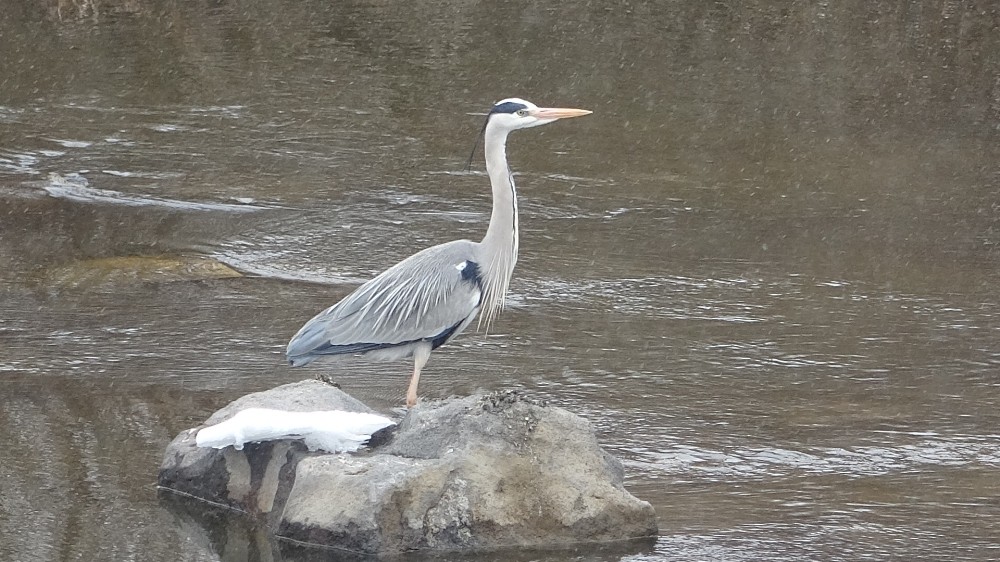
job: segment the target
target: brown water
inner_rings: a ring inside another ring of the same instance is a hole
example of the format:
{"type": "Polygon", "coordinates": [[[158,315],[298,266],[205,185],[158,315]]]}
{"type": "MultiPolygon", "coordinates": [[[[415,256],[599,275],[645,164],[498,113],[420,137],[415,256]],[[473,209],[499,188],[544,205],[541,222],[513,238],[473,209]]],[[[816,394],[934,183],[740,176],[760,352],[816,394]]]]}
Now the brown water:
{"type": "MultiPolygon", "coordinates": [[[[589,418],[606,447],[625,462],[629,490],[656,506],[662,535],[651,549],[624,555],[626,560],[986,560],[1000,558],[1000,39],[1000,12],[989,2],[587,2],[331,2],[323,0],[176,2],[20,0],[0,9],[0,436],[0,560],[300,560],[308,558],[209,512],[194,515],[160,502],[154,484],[163,449],[171,438],[239,395],[327,372],[354,395],[387,412],[400,405],[406,388],[407,364],[358,363],[355,368],[290,370],[283,362],[283,345],[303,322],[361,281],[424,246],[484,232],[491,204],[481,161],[467,174],[463,162],[490,103],[516,94],[541,104],[592,108],[593,116],[513,135],[509,152],[522,194],[522,249],[508,310],[489,335],[470,333],[435,353],[420,384],[425,400],[515,386],[589,418]],[[177,275],[170,263],[202,257],[219,259],[249,276],[177,275]]],[[[537,554],[545,560],[617,560],[620,552],[537,554]]]]}

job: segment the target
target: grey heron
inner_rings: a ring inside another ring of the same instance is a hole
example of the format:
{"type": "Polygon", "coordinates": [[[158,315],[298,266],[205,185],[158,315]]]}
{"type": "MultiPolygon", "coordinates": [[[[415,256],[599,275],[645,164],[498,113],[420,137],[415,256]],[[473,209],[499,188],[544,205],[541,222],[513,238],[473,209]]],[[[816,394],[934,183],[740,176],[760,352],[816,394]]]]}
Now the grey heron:
{"type": "Polygon", "coordinates": [[[413,359],[414,367],[406,397],[407,407],[415,406],[420,375],[433,350],[455,338],[483,311],[480,323],[487,329],[502,309],[518,253],[518,220],[516,191],[505,153],[506,139],[512,131],[551,123],[557,120],[591,114],[587,110],[563,108],[542,108],[520,98],[509,98],[496,103],[489,112],[483,131],[486,167],[492,188],[492,213],[486,233],[481,242],[458,240],[430,247],[403,260],[362,285],[342,300],[313,317],[296,333],[287,346],[286,354],[291,366],[305,365],[321,357],[363,355],[382,360],[413,359]]]}

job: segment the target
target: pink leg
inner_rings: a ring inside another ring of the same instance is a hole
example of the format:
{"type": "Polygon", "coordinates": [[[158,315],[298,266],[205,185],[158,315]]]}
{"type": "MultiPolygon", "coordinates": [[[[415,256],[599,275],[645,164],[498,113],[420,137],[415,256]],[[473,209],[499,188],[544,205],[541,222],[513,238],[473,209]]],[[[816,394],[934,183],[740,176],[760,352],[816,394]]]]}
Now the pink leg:
{"type": "Polygon", "coordinates": [[[408,389],[406,399],[406,406],[410,408],[416,405],[417,397],[417,389],[421,370],[428,360],[430,355],[430,344],[426,344],[415,349],[413,354],[414,360],[414,369],[408,389]]]}

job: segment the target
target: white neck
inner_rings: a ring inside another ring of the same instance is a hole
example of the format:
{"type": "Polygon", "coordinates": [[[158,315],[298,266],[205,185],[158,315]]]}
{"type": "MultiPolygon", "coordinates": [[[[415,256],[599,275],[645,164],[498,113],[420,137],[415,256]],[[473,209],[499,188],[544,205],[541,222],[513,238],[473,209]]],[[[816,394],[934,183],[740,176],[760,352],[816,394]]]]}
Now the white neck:
{"type": "Polygon", "coordinates": [[[483,309],[480,324],[485,324],[487,331],[491,322],[503,308],[510,279],[517,259],[518,247],[518,220],[516,191],[506,159],[505,146],[508,130],[495,126],[492,122],[487,125],[485,133],[485,148],[486,166],[492,187],[493,203],[491,218],[487,231],[481,243],[484,258],[482,263],[485,293],[483,301],[483,309]]]}

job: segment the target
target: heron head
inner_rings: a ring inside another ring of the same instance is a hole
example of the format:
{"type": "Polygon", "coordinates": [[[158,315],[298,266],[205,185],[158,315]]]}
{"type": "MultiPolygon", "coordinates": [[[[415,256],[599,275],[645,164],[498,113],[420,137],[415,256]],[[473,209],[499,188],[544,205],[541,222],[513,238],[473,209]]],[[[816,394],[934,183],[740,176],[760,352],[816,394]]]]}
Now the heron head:
{"type": "Polygon", "coordinates": [[[509,98],[496,102],[490,112],[488,118],[488,123],[498,125],[509,131],[533,127],[550,123],[560,119],[589,115],[591,111],[578,109],[564,108],[541,108],[530,102],[519,98],[509,98]]]}
{"type": "Polygon", "coordinates": [[[494,131],[499,131],[504,136],[514,130],[533,127],[553,122],[559,119],[588,115],[593,112],[587,110],[564,108],[541,108],[530,102],[519,98],[507,98],[494,104],[473,147],[466,165],[466,169],[470,169],[480,138],[492,127],[494,131]]]}

